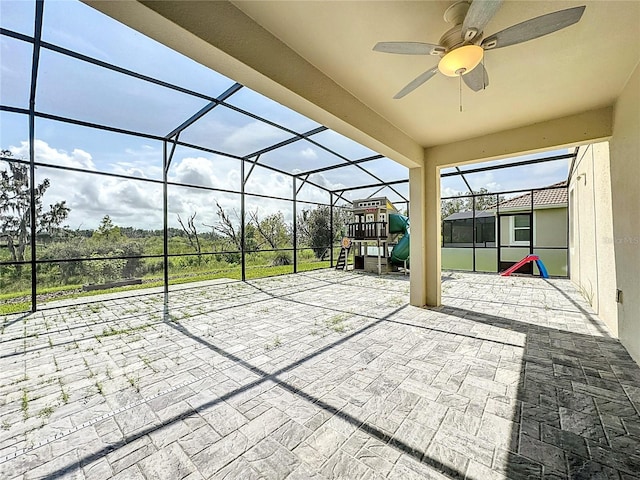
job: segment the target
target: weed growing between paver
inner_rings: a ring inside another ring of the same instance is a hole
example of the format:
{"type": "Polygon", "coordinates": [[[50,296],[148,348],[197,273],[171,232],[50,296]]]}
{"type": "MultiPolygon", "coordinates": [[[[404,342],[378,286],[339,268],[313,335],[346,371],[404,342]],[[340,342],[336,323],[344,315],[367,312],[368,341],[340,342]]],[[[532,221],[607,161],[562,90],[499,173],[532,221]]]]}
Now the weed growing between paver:
{"type": "MultiPolygon", "coordinates": [[[[205,348],[176,333],[178,327],[225,349],[241,341],[242,349],[236,354],[247,361],[287,364],[292,361],[292,355],[309,342],[331,342],[331,336],[344,335],[356,321],[356,314],[340,305],[319,305],[297,320],[300,329],[283,329],[281,318],[289,319],[291,311],[285,300],[301,291],[301,280],[312,282],[313,288],[327,288],[332,283],[320,280],[326,273],[320,272],[318,277],[300,275],[247,283],[224,283],[169,293],[169,308],[165,308],[163,296],[159,294],[125,298],[114,295],[91,304],[73,305],[40,311],[24,317],[6,315],[1,321],[0,338],[7,356],[0,357],[0,394],[4,400],[0,407],[0,457],[5,448],[28,448],[77,424],[75,418],[98,418],[105,412],[140,401],[176,383],[192,379],[195,372],[205,376],[230,366],[229,361],[210,354],[205,348]],[[321,335],[308,335],[311,328],[316,328],[321,335]]],[[[407,287],[402,283],[396,290],[384,295],[390,298],[403,292],[407,287]]]]}
{"type": "Polygon", "coordinates": [[[265,347],[266,350],[269,351],[279,347],[282,345],[282,341],[279,336],[275,336],[272,341],[266,344],[265,347]]]}
{"type": "Polygon", "coordinates": [[[123,329],[116,329],[112,327],[105,328],[102,334],[96,336],[96,338],[100,338],[112,336],[117,335],[125,335],[141,330],[145,330],[151,326],[151,324],[146,324],[139,326],[131,327],[123,329]]]}
{"type": "Polygon", "coordinates": [[[325,321],[325,326],[329,329],[337,333],[343,333],[347,331],[347,327],[345,321],[351,316],[347,314],[339,314],[333,316],[325,321]]]}
{"type": "MultiPolygon", "coordinates": [[[[137,472],[171,457],[208,477],[225,475],[226,466],[257,469],[256,477],[284,478],[290,473],[269,475],[271,466],[294,469],[293,476],[334,475],[336,467],[349,478],[372,477],[381,470],[391,478],[430,478],[435,468],[459,478],[510,478],[523,472],[565,478],[604,461],[628,469],[633,466],[633,450],[619,442],[630,442],[630,435],[604,437],[601,419],[551,401],[574,401],[578,407],[585,398],[607,392],[616,405],[626,400],[624,424],[639,419],[624,391],[639,372],[626,366],[630,361],[618,343],[598,330],[578,299],[575,306],[556,288],[570,283],[458,274],[443,296],[444,307],[436,309],[394,306],[402,300],[408,302],[407,282],[385,277],[326,272],[224,286],[218,285],[171,293],[165,310],[161,296],[106,300],[95,316],[88,308],[64,309],[31,316],[26,324],[10,322],[0,340],[8,355],[0,358],[0,391],[8,401],[0,405],[0,425],[11,425],[0,433],[0,452],[17,451],[44,441],[46,446],[6,463],[19,476],[27,470],[34,476],[90,475],[90,468],[99,463],[115,476],[129,466],[137,472]],[[570,437],[577,421],[587,422],[583,435],[602,434],[602,441],[590,443],[596,453],[607,450],[596,462],[569,464],[554,460],[567,458],[561,443],[570,437]],[[85,426],[66,437],[54,439],[65,423],[85,426]],[[147,329],[96,338],[106,329],[125,330],[147,325],[147,329]],[[547,389],[576,384],[582,394],[570,387],[561,395],[546,395],[547,389]],[[28,419],[23,419],[20,404],[23,389],[28,389],[28,419]],[[603,379],[593,362],[596,354],[602,367],[610,368],[603,379]],[[66,406],[60,402],[61,385],[71,393],[66,406]],[[541,424],[535,439],[526,430],[536,422],[541,424]],[[70,450],[69,459],[51,457],[64,448],[70,450]],[[22,334],[42,333],[47,323],[46,335],[22,338],[22,334]],[[568,359],[584,368],[573,370],[568,359]],[[38,414],[51,405],[51,415],[38,414]],[[457,452],[443,459],[441,452],[457,452]]],[[[608,409],[608,400],[593,406],[608,409]]]]}

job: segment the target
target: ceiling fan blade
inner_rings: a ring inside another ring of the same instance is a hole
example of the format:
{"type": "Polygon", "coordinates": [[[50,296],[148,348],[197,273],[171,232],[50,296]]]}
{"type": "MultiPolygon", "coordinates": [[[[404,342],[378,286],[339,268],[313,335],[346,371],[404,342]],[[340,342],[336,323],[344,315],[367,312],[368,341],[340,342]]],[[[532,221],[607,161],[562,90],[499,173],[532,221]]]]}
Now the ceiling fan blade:
{"type": "Polygon", "coordinates": [[[501,6],[504,0],[474,0],[471,4],[463,22],[462,33],[462,38],[467,41],[473,40],[476,36],[482,32],[484,28],[501,6]]]}
{"type": "Polygon", "coordinates": [[[435,75],[439,71],[437,66],[429,70],[428,70],[420,75],[415,79],[408,84],[392,98],[399,99],[405,96],[426,82],[435,75]]]}
{"type": "Polygon", "coordinates": [[[414,55],[438,55],[445,52],[445,48],[438,45],[419,42],[378,42],[373,48],[374,51],[397,54],[414,55]]]}
{"type": "Polygon", "coordinates": [[[481,46],[486,49],[492,49],[505,47],[525,42],[560,30],[578,22],[581,18],[586,6],[579,6],[551,13],[528,20],[496,33],[486,38],[482,41],[481,46]]]}
{"type": "Polygon", "coordinates": [[[484,65],[480,64],[470,72],[461,76],[466,85],[471,89],[476,92],[485,89],[489,84],[489,78],[484,65]]]}

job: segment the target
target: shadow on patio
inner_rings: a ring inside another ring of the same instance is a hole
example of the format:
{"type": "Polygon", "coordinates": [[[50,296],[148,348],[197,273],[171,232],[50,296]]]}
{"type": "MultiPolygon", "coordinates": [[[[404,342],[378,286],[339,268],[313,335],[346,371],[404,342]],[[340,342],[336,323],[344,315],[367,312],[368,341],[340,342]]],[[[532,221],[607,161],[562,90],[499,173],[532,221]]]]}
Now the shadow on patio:
{"type": "Polygon", "coordinates": [[[0,408],[0,418],[8,424],[0,439],[2,470],[16,476],[58,478],[66,473],[90,478],[116,476],[167,478],[313,478],[548,478],[631,478],[640,468],[640,371],[617,341],[601,333],[568,282],[504,278],[473,274],[451,274],[445,285],[445,306],[437,310],[407,307],[407,279],[323,271],[243,283],[225,283],[171,293],[167,303],[161,296],[104,302],[97,312],[69,308],[32,315],[18,331],[15,323],[3,331],[2,394],[6,400],[0,408]],[[52,384],[59,391],[47,395],[52,384]]]}

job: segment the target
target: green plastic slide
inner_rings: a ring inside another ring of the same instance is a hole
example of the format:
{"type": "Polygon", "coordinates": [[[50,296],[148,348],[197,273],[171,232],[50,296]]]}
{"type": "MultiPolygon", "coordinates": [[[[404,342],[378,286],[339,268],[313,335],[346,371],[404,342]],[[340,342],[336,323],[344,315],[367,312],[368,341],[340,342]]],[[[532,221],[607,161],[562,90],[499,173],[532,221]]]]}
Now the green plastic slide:
{"type": "Polygon", "coordinates": [[[391,253],[391,260],[394,264],[403,265],[405,261],[409,258],[410,252],[410,245],[409,222],[408,217],[399,214],[391,213],[389,215],[389,229],[390,233],[401,233],[404,235],[393,249],[391,253]]]}

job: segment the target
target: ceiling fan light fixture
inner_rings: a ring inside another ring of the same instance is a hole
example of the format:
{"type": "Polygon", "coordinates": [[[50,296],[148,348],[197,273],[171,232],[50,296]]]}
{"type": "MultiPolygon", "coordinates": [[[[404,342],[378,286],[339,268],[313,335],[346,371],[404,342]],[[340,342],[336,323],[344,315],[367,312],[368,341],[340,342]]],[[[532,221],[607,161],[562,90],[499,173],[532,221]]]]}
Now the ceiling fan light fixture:
{"type": "Polygon", "coordinates": [[[477,45],[466,45],[450,51],[441,59],[438,65],[438,68],[441,73],[447,76],[454,77],[468,73],[474,69],[482,60],[484,51],[483,48],[477,45]]]}

